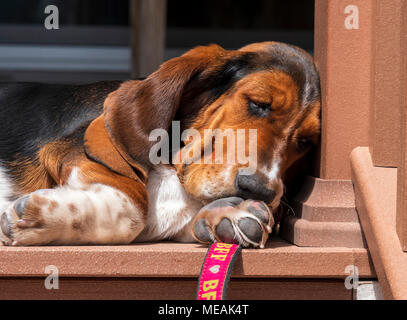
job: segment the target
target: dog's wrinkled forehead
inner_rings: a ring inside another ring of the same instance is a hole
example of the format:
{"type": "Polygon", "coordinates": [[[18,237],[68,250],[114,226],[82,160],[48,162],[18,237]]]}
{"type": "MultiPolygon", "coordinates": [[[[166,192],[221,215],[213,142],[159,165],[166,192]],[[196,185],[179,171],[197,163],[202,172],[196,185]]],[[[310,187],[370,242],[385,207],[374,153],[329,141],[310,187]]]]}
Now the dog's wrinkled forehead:
{"type": "Polygon", "coordinates": [[[299,89],[299,100],[304,108],[313,102],[317,101],[320,97],[319,75],[312,58],[308,53],[301,48],[283,43],[275,42],[266,42],[257,44],[249,45],[239,50],[249,52],[254,52],[257,54],[253,58],[251,63],[254,64],[253,70],[275,70],[284,72],[290,76],[299,89]]]}
{"type": "Polygon", "coordinates": [[[249,45],[237,51],[242,54],[232,56],[226,59],[224,63],[220,64],[215,69],[209,69],[197,75],[190,80],[185,90],[182,104],[187,104],[188,108],[180,108],[176,117],[181,119],[196,114],[203,105],[208,105],[232,88],[234,84],[249,74],[266,70],[283,72],[290,76],[298,88],[298,100],[304,108],[316,101],[320,98],[319,76],[312,59],[305,51],[297,47],[277,42],[266,42],[257,44],[249,45]]]}
{"type": "Polygon", "coordinates": [[[268,45],[264,45],[261,51],[265,54],[259,54],[260,57],[264,59],[264,63],[268,68],[282,71],[290,76],[299,88],[299,100],[304,108],[320,98],[320,92],[319,75],[311,57],[303,50],[297,47],[281,43],[274,42],[268,45]]]}

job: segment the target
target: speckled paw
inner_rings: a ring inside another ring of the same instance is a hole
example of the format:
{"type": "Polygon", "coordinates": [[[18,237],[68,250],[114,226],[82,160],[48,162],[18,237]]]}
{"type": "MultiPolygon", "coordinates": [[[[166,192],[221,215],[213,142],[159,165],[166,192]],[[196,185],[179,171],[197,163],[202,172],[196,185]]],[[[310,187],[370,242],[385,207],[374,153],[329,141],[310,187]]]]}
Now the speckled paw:
{"type": "Polygon", "coordinates": [[[19,198],[0,214],[0,240],[3,245],[11,245],[15,246],[22,245],[31,245],[44,243],[41,239],[43,234],[43,222],[42,213],[44,205],[47,201],[44,194],[48,191],[44,189],[19,198]]]}

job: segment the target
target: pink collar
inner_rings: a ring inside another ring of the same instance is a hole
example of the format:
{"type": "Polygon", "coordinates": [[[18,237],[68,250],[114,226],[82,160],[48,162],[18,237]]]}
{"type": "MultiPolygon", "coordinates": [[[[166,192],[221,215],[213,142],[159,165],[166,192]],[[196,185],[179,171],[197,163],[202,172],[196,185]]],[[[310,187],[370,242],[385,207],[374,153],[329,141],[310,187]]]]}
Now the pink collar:
{"type": "Polygon", "coordinates": [[[233,265],[237,257],[241,250],[241,246],[234,244],[228,244],[220,242],[215,242],[210,246],[206,255],[199,279],[198,294],[198,300],[224,300],[226,297],[226,291],[233,265]]]}

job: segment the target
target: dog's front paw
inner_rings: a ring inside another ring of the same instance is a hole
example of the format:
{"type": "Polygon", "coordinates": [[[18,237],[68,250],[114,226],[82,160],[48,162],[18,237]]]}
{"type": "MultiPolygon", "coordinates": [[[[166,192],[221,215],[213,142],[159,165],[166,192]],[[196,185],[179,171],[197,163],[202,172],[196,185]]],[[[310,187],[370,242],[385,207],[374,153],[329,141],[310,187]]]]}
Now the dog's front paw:
{"type": "Polygon", "coordinates": [[[199,242],[207,244],[216,241],[239,244],[245,247],[253,246],[263,248],[271,231],[274,224],[274,220],[271,212],[267,205],[263,202],[255,200],[245,200],[238,198],[227,198],[218,200],[202,208],[195,220],[195,225],[193,229],[193,237],[199,242]]]}
{"type": "Polygon", "coordinates": [[[46,233],[44,222],[43,215],[48,206],[53,206],[46,198],[47,189],[43,189],[22,197],[18,199],[7,208],[4,212],[0,214],[0,224],[1,230],[0,235],[0,239],[4,245],[11,245],[15,246],[22,245],[30,245],[43,244],[47,242],[48,235],[46,233]]]}

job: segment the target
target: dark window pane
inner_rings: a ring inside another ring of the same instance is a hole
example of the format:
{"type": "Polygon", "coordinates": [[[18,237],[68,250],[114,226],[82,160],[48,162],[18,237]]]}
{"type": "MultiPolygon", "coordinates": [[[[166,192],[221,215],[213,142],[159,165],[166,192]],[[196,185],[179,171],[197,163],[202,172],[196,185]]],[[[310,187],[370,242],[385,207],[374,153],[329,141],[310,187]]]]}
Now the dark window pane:
{"type": "Polygon", "coordinates": [[[198,28],[257,29],[300,29],[313,30],[314,24],[314,0],[208,0],[202,1],[180,0],[168,0],[168,27],[198,28]]]}

